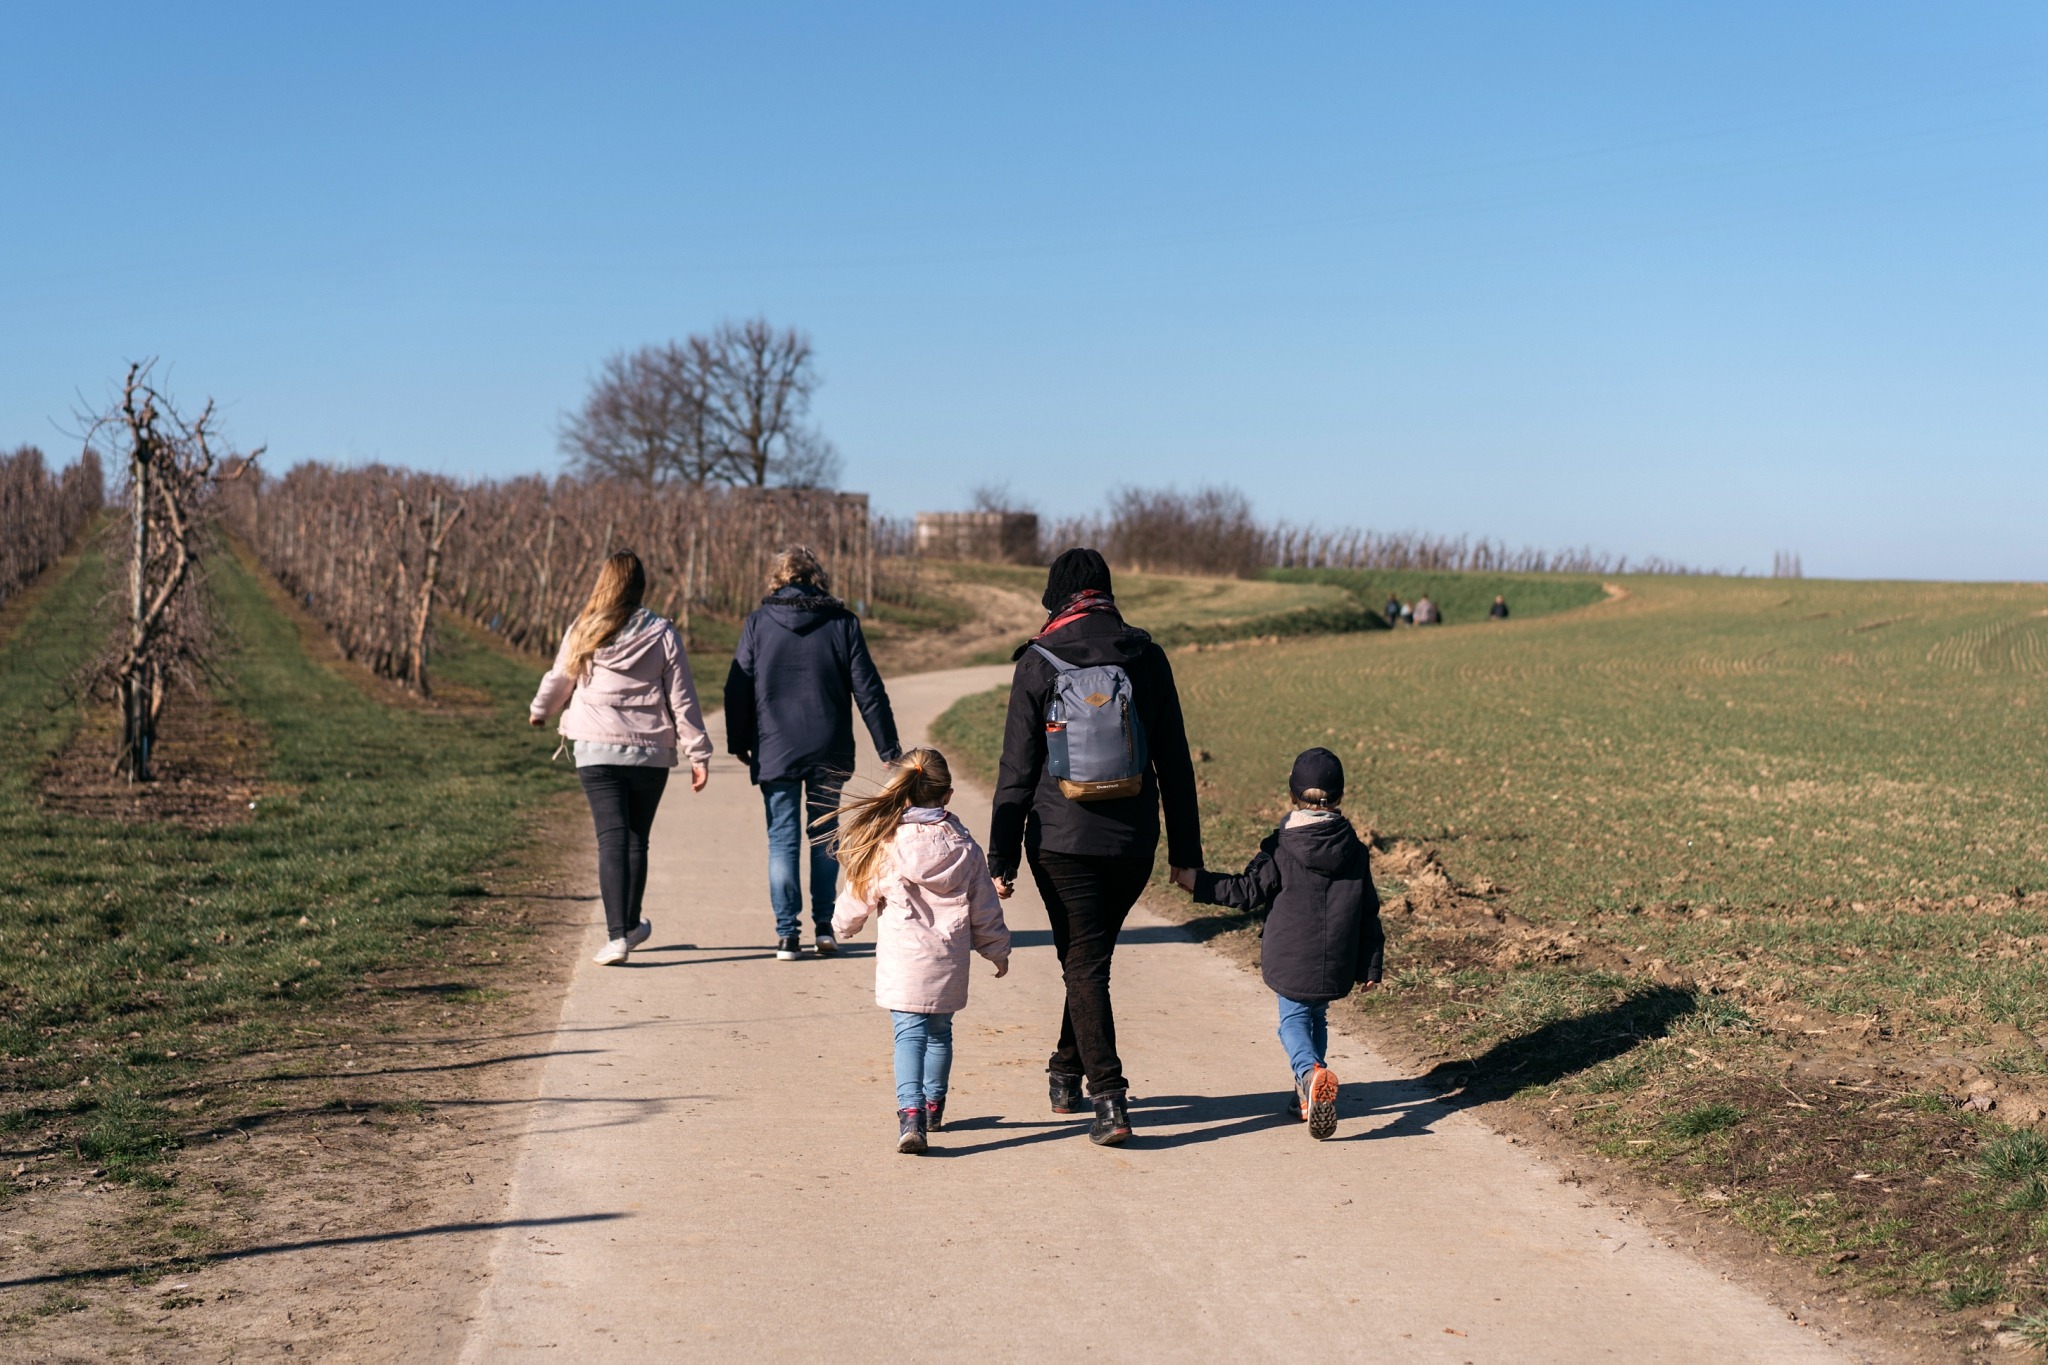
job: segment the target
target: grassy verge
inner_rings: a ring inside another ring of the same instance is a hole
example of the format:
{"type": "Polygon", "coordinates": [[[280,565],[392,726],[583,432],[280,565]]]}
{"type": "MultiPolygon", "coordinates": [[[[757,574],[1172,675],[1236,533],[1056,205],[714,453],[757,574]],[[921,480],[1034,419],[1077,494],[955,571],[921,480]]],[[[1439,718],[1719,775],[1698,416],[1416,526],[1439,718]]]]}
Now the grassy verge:
{"type": "MultiPolygon", "coordinates": [[[[1495,628],[1296,641],[1176,659],[1198,765],[1211,863],[1235,866],[1283,810],[1286,764],[1300,748],[1322,743],[1347,760],[1354,818],[1375,833],[1388,908],[1390,989],[1346,1006],[1342,1015],[1410,1054],[1462,1103],[1501,1103],[1754,1233],[1842,1301],[1904,1304],[1945,1332],[1977,1333],[1980,1319],[2039,1324],[2048,1296],[2039,1264],[2048,1253],[2048,1061],[2048,773],[2037,760],[2047,740],[2048,592],[2039,587],[1630,579],[1625,601],[1495,628]]],[[[937,727],[941,741],[970,772],[988,773],[998,748],[1003,700],[998,693],[963,700],[937,727]]],[[[1256,927],[1245,917],[1205,916],[1189,927],[1246,962],[1256,960],[1256,927]]]]}
{"type": "Polygon", "coordinates": [[[107,569],[98,552],[87,552],[0,650],[0,962],[7,966],[0,1048],[0,1148],[20,1161],[61,1153],[133,1182],[161,1182],[161,1158],[210,1122],[206,1096],[173,1110],[167,1100],[201,1073],[271,1044],[298,1025],[358,1008],[378,995],[380,972],[442,960],[520,844],[528,813],[570,782],[520,720],[535,670],[450,631],[438,664],[442,675],[489,699],[488,709],[439,712],[390,706],[305,655],[296,629],[255,578],[226,555],[213,562],[212,582],[236,637],[219,700],[252,720],[267,738],[267,789],[245,821],[215,829],[86,820],[46,810],[37,799],[36,774],[73,735],[79,714],[63,683],[97,638],[95,606],[107,569]]]}
{"type": "MultiPolygon", "coordinates": [[[[1376,608],[1357,599],[1343,584],[1308,580],[1240,579],[1118,571],[1114,577],[1119,605],[1128,619],[1140,624],[1163,645],[1216,644],[1249,639],[1382,629],[1385,625],[1376,608]]],[[[954,582],[997,587],[1018,595],[1034,608],[1045,584],[1044,568],[964,562],[931,566],[934,577],[954,582]]],[[[983,662],[1007,660],[1007,651],[992,651],[983,662]]]]}

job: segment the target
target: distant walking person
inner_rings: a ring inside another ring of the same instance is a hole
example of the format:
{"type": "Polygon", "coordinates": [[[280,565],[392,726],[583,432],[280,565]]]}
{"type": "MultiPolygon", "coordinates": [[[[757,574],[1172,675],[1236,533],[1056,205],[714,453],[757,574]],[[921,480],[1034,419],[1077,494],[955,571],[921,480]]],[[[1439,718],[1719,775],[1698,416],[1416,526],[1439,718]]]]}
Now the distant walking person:
{"type": "Polygon", "coordinates": [[[1489,609],[1489,618],[1497,620],[1503,620],[1509,618],[1509,609],[1502,595],[1496,595],[1489,609]]]}
{"type": "Polygon", "coordinates": [[[1109,987],[1112,958],[1121,926],[1150,879],[1164,812],[1170,866],[1199,867],[1202,851],[1194,773],[1172,669],[1163,650],[1145,632],[1126,625],[1115,604],[1108,565],[1093,549],[1070,549],[1053,562],[1042,601],[1049,619],[1037,636],[1017,651],[992,821],[989,860],[1000,894],[1011,895],[1020,859],[1027,860],[1049,915],[1066,994],[1058,1044],[1047,1065],[1052,1112],[1082,1113],[1082,1079],[1093,1102],[1092,1142],[1116,1145],[1130,1136],[1126,1080],[1118,1053],[1109,987]]]}
{"type": "Polygon", "coordinates": [[[778,553],[769,581],[770,593],[745,620],[723,691],[728,751],[746,762],[764,800],[769,842],[769,895],[776,926],[776,958],[790,962],[801,957],[801,847],[809,831],[810,906],[819,957],[836,953],[832,922],[838,874],[832,818],[856,759],[851,707],[856,700],[881,761],[894,764],[901,752],[887,691],[872,661],[858,617],[829,592],[830,579],[811,550],[795,545],[778,553]]]}
{"type": "Polygon", "coordinates": [[[906,754],[880,793],[848,802],[840,809],[838,850],[848,881],[838,900],[833,928],[847,938],[855,937],[871,915],[877,919],[876,1001],[893,1015],[899,1153],[926,1151],[929,1135],[942,1129],[952,1061],[953,1015],[967,1004],[972,953],[979,953],[995,965],[997,979],[1007,974],[1011,941],[984,855],[959,819],[945,809],[953,794],[949,766],[939,751],[921,747],[906,754]]]}
{"type": "Polygon", "coordinates": [[[1425,594],[1416,601],[1413,608],[1413,621],[1417,626],[1441,623],[1441,616],[1438,608],[1431,597],[1425,594]]]}
{"type": "Polygon", "coordinates": [[[562,641],[554,666],[544,676],[528,713],[534,727],[561,710],[560,735],[570,744],[594,822],[608,941],[593,960],[602,965],[622,964],[653,932],[643,914],[651,827],[671,769],[681,753],[690,759],[693,792],[705,788],[712,751],[685,651],[672,623],[643,607],[647,575],[637,555],[621,551],[606,559],[588,602],[562,641]]]}
{"type": "Polygon", "coordinates": [[[1398,597],[1390,594],[1383,608],[1383,614],[1389,627],[1394,627],[1400,625],[1402,617],[1403,605],[1398,597]]]}

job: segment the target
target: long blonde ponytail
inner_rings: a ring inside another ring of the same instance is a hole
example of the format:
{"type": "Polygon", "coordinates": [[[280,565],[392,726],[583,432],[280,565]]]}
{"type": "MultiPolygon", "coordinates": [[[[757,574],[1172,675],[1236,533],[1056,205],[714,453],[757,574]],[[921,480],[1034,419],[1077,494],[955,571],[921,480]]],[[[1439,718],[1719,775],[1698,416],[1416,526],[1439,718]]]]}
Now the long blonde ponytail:
{"type": "Polygon", "coordinates": [[[600,569],[591,595],[568,634],[567,674],[579,680],[588,676],[593,655],[612,640],[645,598],[646,573],[640,558],[630,551],[619,551],[609,556],[600,569]]]}
{"type": "Polygon", "coordinates": [[[914,806],[941,806],[953,788],[949,765],[939,750],[921,747],[906,752],[880,790],[871,796],[846,799],[836,813],[837,825],[834,848],[854,895],[863,899],[871,894],[885,854],[906,810],[914,806]]]}

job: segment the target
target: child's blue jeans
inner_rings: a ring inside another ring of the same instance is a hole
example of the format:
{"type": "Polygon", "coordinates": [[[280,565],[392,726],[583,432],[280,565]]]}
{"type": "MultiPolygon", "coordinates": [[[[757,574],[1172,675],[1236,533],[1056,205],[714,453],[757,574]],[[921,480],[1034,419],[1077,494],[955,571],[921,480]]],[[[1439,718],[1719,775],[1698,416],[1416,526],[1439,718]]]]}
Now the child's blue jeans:
{"type": "Polygon", "coordinates": [[[898,1110],[913,1108],[943,1099],[947,1092],[952,1056],[952,1014],[891,1011],[894,1035],[894,1062],[898,1110]]]}
{"type": "Polygon", "coordinates": [[[1294,1074],[1298,1078],[1326,1059],[1327,1046],[1327,1002],[1300,1002],[1278,995],[1279,1021],[1278,1035],[1287,1052],[1294,1074]]]}

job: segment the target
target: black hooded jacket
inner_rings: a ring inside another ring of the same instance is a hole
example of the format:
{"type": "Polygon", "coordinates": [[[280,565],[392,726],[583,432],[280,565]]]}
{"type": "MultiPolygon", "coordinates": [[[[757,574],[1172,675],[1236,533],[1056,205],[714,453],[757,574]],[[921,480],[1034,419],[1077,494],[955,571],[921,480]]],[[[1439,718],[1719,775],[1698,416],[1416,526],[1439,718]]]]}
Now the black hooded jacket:
{"type": "Polygon", "coordinates": [[[887,693],[869,653],[858,618],[837,599],[812,587],[790,585],[776,591],[746,618],[725,684],[724,707],[728,752],[748,762],[755,783],[850,774],[856,763],[851,704],[857,700],[878,755],[887,763],[900,757],[901,749],[887,693]]]}
{"type": "Polygon", "coordinates": [[[1131,679],[1134,707],[1145,729],[1150,761],[1139,796],[1082,803],[1067,798],[1047,769],[1044,718],[1055,675],[1052,665],[1027,645],[1018,649],[987,854],[992,874],[999,880],[1015,878],[1022,848],[1090,856],[1150,855],[1157,848],[1163,804],[1170,865],[1200,867],[1202,847],[1194,774],[1178,695],[1168,657],[1146,632],[1126,625],[1114,610],[1090,613],[1037,641],[1059,658],[1081,667],[1117,663],[1131,679]]]}
{"type": "Polygon", "coordinates": [[[1357,982],[1382,979],[1384,942],[1377,893],[1370,872],[1368,849],[1341,814],[1284,824],[1267,838],[1241,876],[1205,871],[1197,872],[1193,900],[1248,911],[1270,906],[1263,925],[1262,974],[1267,986],[1283,997],[1302,1002],[1330,1001],[1346,997],[1357,982]]]}

